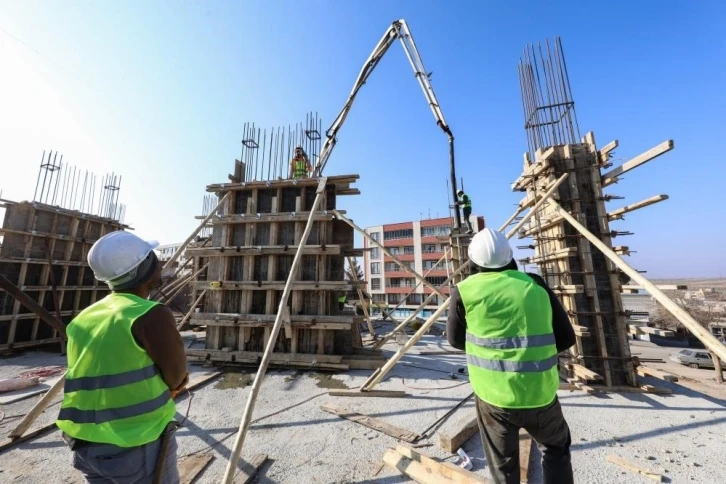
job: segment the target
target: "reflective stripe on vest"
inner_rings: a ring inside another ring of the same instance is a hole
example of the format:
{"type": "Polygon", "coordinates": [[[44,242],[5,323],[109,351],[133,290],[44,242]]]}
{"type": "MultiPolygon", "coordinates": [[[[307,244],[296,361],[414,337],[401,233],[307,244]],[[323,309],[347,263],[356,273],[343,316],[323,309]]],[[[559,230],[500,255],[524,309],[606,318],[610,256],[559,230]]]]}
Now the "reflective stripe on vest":
{"type": "Polygon", "coordinates": [[[308,173],[306,160],[303,158],[294,158],[294,178],[306,177],[308,173]]]}
{"type": "Polygon", "coordinates": [[[132,333],[132,324],[158,304],[127,293],[113,293],[82,311],[67,327],[68,342],[67,346],[68,368],[64,389],[64,396],[56,425],[70,437],[91,442],[110,444],[125,448],[141,446],[158,439],[167,424],[172,420],[176,410],[170,391],[150,357],[136,342],[132,333]]]}
{"type": "Polygon", "coordinates": [[[462,194],[462,202],[461,204],[462,208],[471,208],[471,201],[470,197],[465,194],[462,194]]]}
{"type": "Polygon", "coordinates": [[[495,406],[503,408],[538,408],[550,404],[554,399],[559,386],[558,359],[552,325],[552,314],[548,293],[526,274],[515,270],[483,273],[470,276],[457,286],[465,307],[467,328],[466,343],[467,361],[472,387],[479,398],[495,406]]]}

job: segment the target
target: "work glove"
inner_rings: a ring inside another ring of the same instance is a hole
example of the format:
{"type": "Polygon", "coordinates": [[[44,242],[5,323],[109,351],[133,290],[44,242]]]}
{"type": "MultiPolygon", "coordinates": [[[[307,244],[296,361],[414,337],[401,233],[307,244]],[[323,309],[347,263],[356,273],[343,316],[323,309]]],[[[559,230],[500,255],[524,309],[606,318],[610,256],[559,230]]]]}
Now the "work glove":
{"type": "Polygon", "coordinates": [[[183,381],[177,388],[171,390],[171,395],[172,399],[176,399],[177,396],[186,389],[186,385],[188,384],[189,378],[189,373],[187,372],[183,381]]]}

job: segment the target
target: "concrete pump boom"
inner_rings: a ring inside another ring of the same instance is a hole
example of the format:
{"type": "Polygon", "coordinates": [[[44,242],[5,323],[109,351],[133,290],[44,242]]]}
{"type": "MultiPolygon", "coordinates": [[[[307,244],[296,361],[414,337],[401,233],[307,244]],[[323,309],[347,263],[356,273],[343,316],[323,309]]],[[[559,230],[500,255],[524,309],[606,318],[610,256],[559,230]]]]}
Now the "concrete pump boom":
{"type": "MultiPolygon", "coordinates": [[[[321,175],[337,142],[337,134],[344,122],[358,93],[382,58],[396,39],[400,40],[407,57],[414,71],[415,75],[438,125],[448,137],[450,161],[450,174],[453,199],[457,199],[457,190],[454,151],[454,137],[445,120],[421,57],[419,53],[412,35],[405,20],[401,19],[393,22],[374,49],[361,70],[350,94],[345,104],[326,132],[326,139],[321,149],[314,171],[315,176],[321,175]]],[[[458,210],[455,210],[455,228],[460,228],[461,221],[458,210]]]]}

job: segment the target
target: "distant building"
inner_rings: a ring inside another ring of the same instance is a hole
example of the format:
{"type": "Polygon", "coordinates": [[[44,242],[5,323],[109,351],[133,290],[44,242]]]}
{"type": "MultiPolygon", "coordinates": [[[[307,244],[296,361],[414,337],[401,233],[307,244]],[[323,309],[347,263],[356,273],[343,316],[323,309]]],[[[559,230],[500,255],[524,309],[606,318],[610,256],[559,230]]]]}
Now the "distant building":
{"type": "MultiPolygon", "coordinates": [[[[163,265],[170,260],[174,253],[181,247],[181,243],[176,243],[172,244],[161,245],[155,249],[157,256],[159,260],[163,265]]],[[[182,253],[178,259],[173,263],[171,268],[174,272],[180,265],[184,265],[187,261],[185,257],[185,253],[182,253]]],[[[189,272],[190,268],[186,268],[180,273],[185,274],[189,272]]]]}
{"type": "MultiPolygon", "coordinates": [[[[399,260],[418,273],[426,276],[427,281],[436,286],[443,283],[451,272],[451,266],[445,260],[436,266],[437,261],[442,258],[449,245],[448,240],[454,220],[448,217],[367,227],[365,231],[375,240],[379,242],[399,260]]],[[[380,310],[376,310],[376,303],[391,309],[398,305],[417,284],[417,280],[410,274],[399,267],[390,257],[386,256],[366,239],[363,245],[368,249],[364,253],[363,269],[367,283],[367,290],[373,300],[373,314],[379,314],[380,310]]],[[[392,315],[402,319],[409,316],[433,291],[421,284],[392,315]]],[[[435,296],[428,307],[418,315],[424,319],[429,317],[438,307],[441,301],[435,296]]],[[[476,232],[484,228],[485,224],[484,218],[472,214],[471,219],[476,232]]],[[[443,294],[448,294],[450,290],[446,287],[440,289],[443,294]]]]}

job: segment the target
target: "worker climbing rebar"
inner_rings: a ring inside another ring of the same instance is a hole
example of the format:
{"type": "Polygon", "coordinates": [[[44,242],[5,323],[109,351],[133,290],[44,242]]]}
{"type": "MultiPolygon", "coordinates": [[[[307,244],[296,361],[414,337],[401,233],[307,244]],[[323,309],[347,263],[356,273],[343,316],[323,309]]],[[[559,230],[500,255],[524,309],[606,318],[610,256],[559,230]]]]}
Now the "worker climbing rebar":
{"type": "Polygon", "coordinates": [[[290,178],[306,178],[310,176],[312,169],[309,159],[302,146],[299,145],[295,147],[295,153],[290,162],[290,178]]]}
{"type": "Polygon", "coordinates": [[[459,199],[455,204],[456,208],[461,207],[463,212],[463,217],[466,223],[467,227],[467,233],[473,233],[473,228],[470,219],[472,208],[471,198],[462,190],[458,190],[457,193],[459,199]]]}

